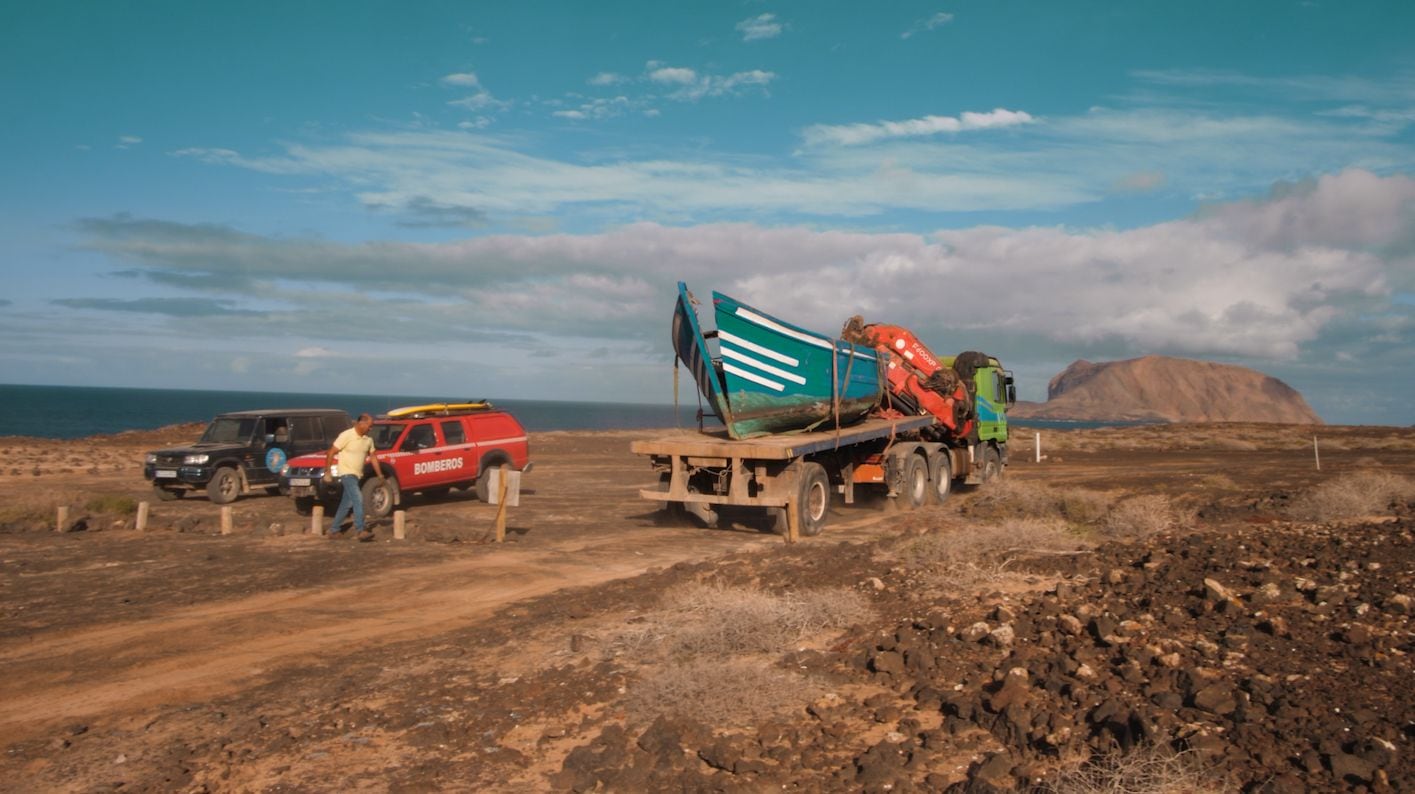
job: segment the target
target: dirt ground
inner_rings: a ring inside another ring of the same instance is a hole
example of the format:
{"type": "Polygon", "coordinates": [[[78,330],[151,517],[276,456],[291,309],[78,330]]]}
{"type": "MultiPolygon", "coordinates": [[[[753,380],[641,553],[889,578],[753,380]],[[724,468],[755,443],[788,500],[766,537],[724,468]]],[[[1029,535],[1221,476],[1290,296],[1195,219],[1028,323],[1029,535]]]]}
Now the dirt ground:
{"type": "Polygon", "coordinates": [[[825,534],[790,546],[749,513],[712,530],[676,524],[637,494],[655,478],[628,445],[649,432],[557,432],[532,435],[533,462],[503,544],[493,543],[494,508],[462,493],[407,503],[407,539],[393,540],[391,523],[376,525],[376,543],[323,539],[283,496],[249,496],[233,504],[233,533],[220,534],[219,509],[201,496],[152,504],[147,531],[134,530],[133,505],[151,497],[140,471],[143,451],[195,438],[195,426],[71,441],[0,438],[0,778],[17,790],[258,791],[798,790],[821,791],[1008,790],[1050,781],[1082,760],[1138,757],[1140,748],[1172,749],[1222,790],[1409,790],[1415,787],[1415,702],[1410,615],[1415,586],[1415,518],[1408,500],[1344,521],[1295,521],[1286,509],[1305,492],[1354,471],[1415,479],[1415,429],[1226,425],[1116,429],[1043,432],[1040,463],[1030,431],[1016,438],[1006,480],[1072,493],[1165,496],[1182,520],[1159,532],[1093,538],[1069,552],[1003,549],[990,561],[996,575],[969,580],[914,552],[920,538],[966,538],[989,522],[988,488],[958,490],[946,503],[904,512],[878,497],[835,507],[825,534]],[[847,594],[867,607],[847,624],[806,631],[780,648],[706,661],[773,681],[808,682],[801,699],[772,701],[748,715],[706,697],[696,710],[652,697],[667,671],[700,663],[645,632],[674,596],[691,586],[810,599],[813,593],[847,594]],[[58,506],[70,517],[56,532],[58,506]]]}

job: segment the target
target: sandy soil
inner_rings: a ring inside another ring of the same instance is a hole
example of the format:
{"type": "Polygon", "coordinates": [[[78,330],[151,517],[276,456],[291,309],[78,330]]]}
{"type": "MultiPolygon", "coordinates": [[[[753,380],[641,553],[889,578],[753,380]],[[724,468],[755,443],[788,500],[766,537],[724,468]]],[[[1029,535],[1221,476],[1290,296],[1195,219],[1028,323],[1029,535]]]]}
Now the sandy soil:
{"type": "Polygon", "coordinates": [[[1415,432],[1396,428],[1177,427],[1045,434],[1046,461],[1033,462],[1030,435],[1015,453],[1007,478],[1068,489],[1167,495],[1189,512],[1175,532],[1053,559],[1021,560],[1022,581],[949,591],[900,561],[898,544],[927,533],[968,533],[979,492],[957,492],[948,503],[905,513],[877,500],[836,508],[825,535],[790,547],[749,514],[714,531],[672,524],[636,491],[653,483],[647,463],[627,452],[636,432],[542,433],[531,438],[534,461],[504,544],[491,543],[495,509],[464,493],[409,503],[407,540],[378,525],[376,543],[314,537],[286,497],[258,495],[234,503],[234,533],[219,534],[219,509],[200,496],[153,504],[147,531],[134,531],[130,506],[150,496],[140,466],[142,451],[195,437],[193,426],[67,442],[0,438],[0,735],[0,776],[26,790],[302,791],[307,790],[780,790],[909,790],[964,785],[1005,789],[1115,744],[1146,742],[1196,749],[1237,787],[1402,789],[1415,785],[1409,751],[1415,728],[1407,605],[1415,575],[1408,510],[1337,528],[1286,521],[1281,510],[1294,496],[1344,471],[1369,468],[1415,477],[1415,432]],[[873,618],[779,653],[772,663],[797,668],[829,690],[835,710],[787,704],[770,719],[735,725],[711,715],[652,715],[631,700],[653,665],[616,652],[613,637],[659,610],[666,594],[696,581],[782,592],[835,585],[870,599],[873,618]],[[1070,647],[1055,628],[1056,615],[1111,616],[1157,647],[1189,632],[1184,648],[1234,648],[1227,636],[1266,637],[1251,598],[1264,576],[1234,563],[1259,547],[1268,572],[1290,559],[1312,560],[1303,576],[1348,588],[1364,574],[1372,581],[1330,609],[1295,590],[1284,627],[1320,665],[1342,670],[1319,687],[1182,648],[1173,681],[1147,672],[1160,663],[1070,647]],[[1347,706],[1373,716],[1352,725],[1315,719],[1288,744],[1245,734],[1292,732],[1282,707],[1304,692],[1327,712],[1347,706]],[[1011,669],[1032,666],[1031,711],[991,708],[1011,669]],[[1090,703],[1058,675],[1088,659],[1113,695],[1090,703]],[[992,620],[1029,639],[1007,648],[958,639],[962,627],[992,620]],[[1208,576],[1228,576],[1236,607],[1204,599],[1208,576]],[[1169,570],[1186,579],[1171,591],[1122,572],[1169,570]],[[1160,592],[1193,621],[1153,624],[1160,592]],[[920,631],[940,635],[928,657],[904,651],[920,631]],[[1246,711],[1191,683],[1220,679],[1246,711]],[[1032,724],[1043,713],[1077,715],[1065,725],[1032,724]],[[69,506],[68,531],[53,531],[57,506],[69,506]],[[1313,431],[1323,436],[1319,472],[1310,445],[1313,431]],[[1205,564],[1154,566],[1155,556],[1205,564]],[[967,703],[939,692],[975,692],[967,703]]]}

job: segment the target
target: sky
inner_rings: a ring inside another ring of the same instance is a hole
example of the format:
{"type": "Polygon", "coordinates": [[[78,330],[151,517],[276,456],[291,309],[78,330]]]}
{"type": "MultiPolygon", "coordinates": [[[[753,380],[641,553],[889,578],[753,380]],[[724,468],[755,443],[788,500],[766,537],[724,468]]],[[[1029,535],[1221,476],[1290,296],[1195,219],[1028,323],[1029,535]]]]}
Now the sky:
{"type": "Polygon", "coordinates": [[[1022,399],[1045,400],[1048,380],[1075,360],[1112,361],[1154,354],[1237,364],[1283,379],[1329,423],[1415,425],[1415,3],[1319,0],[1228,2],[758,2],[217,2],[2,0],[0,21],[0,383],[667,403],[674,399],[669,325],[679,280],[705,301],[715,289],[798,325],[834,334],[851,315],[909,327],[939,354],[985,350],[1014,371],[1022,399]]]}

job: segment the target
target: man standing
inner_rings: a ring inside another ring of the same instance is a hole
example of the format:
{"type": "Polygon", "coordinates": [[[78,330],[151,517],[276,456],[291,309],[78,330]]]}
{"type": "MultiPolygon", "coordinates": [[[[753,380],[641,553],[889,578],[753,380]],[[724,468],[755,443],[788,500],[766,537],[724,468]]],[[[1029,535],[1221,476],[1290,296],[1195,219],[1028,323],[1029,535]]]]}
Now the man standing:
{"type": "Polygon", "coordinates": [[[342,432],[327,452],[324,476],[326,482],[333,481],[332,467],[337,460],[343,492],[340,502],[333,517],[333,522],[328,537],[332,539],[338,537],[341,531],[340,525],[347,514],[352,511],[357,540],[368,541],[373,539],[373,533],[365,528],[363,497],[360,488],[360,476],[367,460],[380,481],[384,480],[381,465],[374,453],[374,440],[367,435],[374,419],[368,414],[363,412],[358,418],[354,426],[342,432]]]}

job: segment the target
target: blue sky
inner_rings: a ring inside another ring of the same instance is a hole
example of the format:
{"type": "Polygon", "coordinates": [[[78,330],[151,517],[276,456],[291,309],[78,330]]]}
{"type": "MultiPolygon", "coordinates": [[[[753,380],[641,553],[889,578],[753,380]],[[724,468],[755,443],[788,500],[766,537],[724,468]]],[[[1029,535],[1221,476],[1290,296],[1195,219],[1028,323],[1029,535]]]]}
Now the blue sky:
{"type": "Polygon", "coordinates": [[[1415,424],[1415,5],[1400,2],[1090,3],[1031,2],[338,3],[68,2],[6,3],[0,17],[0,269],[1,382],[658,402],[672,400],[668,323],[676,281],[725,292],[800,325],[833,332],[851,315],[910,326],[941,354],[977,348],[999,356],[1017,373],[1023,398],[1044,399],[1047,380],[1071,362],[1164,354],[1246,365],[1288,381],[1331,423],[1415,424]]]}

